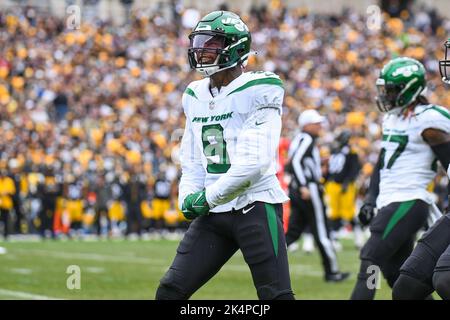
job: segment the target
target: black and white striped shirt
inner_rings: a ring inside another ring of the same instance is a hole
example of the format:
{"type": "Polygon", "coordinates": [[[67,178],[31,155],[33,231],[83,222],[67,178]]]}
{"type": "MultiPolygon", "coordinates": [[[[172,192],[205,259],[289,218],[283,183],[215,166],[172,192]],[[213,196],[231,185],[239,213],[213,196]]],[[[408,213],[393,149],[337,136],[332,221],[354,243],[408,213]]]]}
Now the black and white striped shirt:
{"type": "Polygon", "coordinates": [[[292,176],[291,185],[292,187],[297,188],[302,186],[306,186],[310,183],[314,183],[319,184],[322,176],[320,155],[318,147],[315,144],[315,139],[309,133],[301,132],[293,139],[288,152],[288,156],[290,160],[290,164],[292,176]]]}

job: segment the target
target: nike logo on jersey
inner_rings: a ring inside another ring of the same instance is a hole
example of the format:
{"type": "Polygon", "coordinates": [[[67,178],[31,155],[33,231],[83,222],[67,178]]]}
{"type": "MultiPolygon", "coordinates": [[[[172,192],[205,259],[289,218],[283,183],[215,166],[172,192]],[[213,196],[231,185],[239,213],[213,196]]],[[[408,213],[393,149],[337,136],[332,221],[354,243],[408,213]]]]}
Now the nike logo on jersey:
{"type": "Polygon", "coordinates": [[[247,209],[242,209],[242,213],[245,214],[252,210],[255,206],[254,204],[253,206],[249,208],[246,210],[247,209]]]}
{"type": "Polygon", "coordinates": [[[256,120],[255,125],[258,126],[267,122],[267,121],[257,123],[259,122],[257,121],[256,120]]]}

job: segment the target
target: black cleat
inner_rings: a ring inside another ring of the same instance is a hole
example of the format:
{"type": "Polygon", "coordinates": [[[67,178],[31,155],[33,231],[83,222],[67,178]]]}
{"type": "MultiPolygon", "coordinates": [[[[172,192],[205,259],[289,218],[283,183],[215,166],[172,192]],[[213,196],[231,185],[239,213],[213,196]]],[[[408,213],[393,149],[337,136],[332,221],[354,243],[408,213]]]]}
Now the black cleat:
{"type": "Polygon", "coordinates": [[[335,272],[337,273],[326,274],[325,277],[325,281],[328,282],[340,282],[346,280],[348,277],[349,279],[350,273],[348,272],[335,272]]]}

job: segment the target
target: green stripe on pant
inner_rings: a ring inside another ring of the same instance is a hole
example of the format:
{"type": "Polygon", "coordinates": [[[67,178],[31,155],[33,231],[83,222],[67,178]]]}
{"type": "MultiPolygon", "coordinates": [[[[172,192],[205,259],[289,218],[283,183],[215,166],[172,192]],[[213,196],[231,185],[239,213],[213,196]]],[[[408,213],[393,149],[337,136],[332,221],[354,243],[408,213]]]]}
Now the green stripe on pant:
{"type": "Polygon", "coordinates": [[[395,211],[390,219],[384,232],[382,237],[383,241],[389,234],[395,226],[406,214],[413,206],[415,204],[416,200],[410,200],[400,204],[396,211],[395,211]]]}
{"type": "Polygon", "coordinates": [[[275,254],[275,256],[278,256],[278,234],[277,217],[275,209],[273,205],[271,204],[265,203],[265,207],[268,223],[269,228],[271,236],[275,254]]]}

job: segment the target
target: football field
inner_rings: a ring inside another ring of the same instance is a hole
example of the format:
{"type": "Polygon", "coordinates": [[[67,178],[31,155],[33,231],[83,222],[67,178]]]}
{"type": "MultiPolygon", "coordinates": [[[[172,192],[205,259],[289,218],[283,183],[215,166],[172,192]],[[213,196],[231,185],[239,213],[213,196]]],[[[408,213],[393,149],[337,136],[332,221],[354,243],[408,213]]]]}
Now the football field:
{"type": "MultiPolygon", "coordinates": [[[[153,299],[159,280],[167,269],[173,258],[179,241],[173,240],[140,240],[136,241],[114,240],[79,241],[46,241],[42,242],[30,241],[4,242],[0,244],[7,250],[6,254],[0,254],[0,299],[153,299]],[[73,277],[77,272],[79,266],[79,290],[73,277]]],[[[355,280],[358,267],[358,252],[349,240],[343,240],[344,250],[337,254],[342,270],[352,272],[351,278],[343,283],[327,283],[323,281],[322,268],[317,250],[311,254],[306,254],[300,250],[289,253],[289,257],[292,285],[297,299],[349,299],[355,280]]],[[[195,294],[191,299],[257,299],[249,271],[240,252],[237,252],[215,277],[195,294]]],[[[390,291],[384,279],[377,293],[377,299],[390,299],[390,291]]]]}

